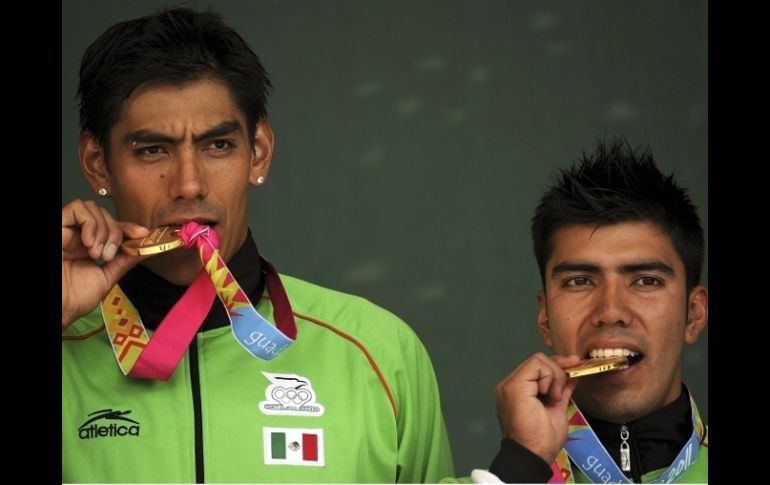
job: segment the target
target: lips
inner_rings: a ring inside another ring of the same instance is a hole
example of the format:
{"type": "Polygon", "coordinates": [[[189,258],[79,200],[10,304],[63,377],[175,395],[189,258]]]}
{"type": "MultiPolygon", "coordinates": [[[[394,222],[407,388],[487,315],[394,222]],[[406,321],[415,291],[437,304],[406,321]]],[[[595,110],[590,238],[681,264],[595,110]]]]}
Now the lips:
{"type": "Polygon", "coordinates": [[[162,225],[172,225],[181,226],[188,222],[193,221],[197,223],[202,225],[206,225],[213,228],[218,224],[216,220],[212,218],[204,217],[185,217],[181,218],[174,218],[166,220],[162,225]]]}

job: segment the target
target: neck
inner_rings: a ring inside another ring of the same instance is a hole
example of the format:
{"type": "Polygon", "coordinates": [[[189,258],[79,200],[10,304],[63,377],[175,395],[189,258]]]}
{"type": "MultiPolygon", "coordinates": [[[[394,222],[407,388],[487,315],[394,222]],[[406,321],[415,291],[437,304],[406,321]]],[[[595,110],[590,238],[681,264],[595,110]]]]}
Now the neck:
{"type": "MultiPolygon", "coordinates": [[[[681,395],[672,402],[635,420],[622,423],[627,431],[626,440],[631,456],[631,470],[625,474],[640,483],[642,475],[654,470],[665,469],[671,465],[680,451],[690,438],[693,432],[692,417],[689,394],[683,385],[681,395]]],[[[621,424],[606,421],[583,412],[584,416],[606,450],[617,464],[621,464],[621,424]]]]}

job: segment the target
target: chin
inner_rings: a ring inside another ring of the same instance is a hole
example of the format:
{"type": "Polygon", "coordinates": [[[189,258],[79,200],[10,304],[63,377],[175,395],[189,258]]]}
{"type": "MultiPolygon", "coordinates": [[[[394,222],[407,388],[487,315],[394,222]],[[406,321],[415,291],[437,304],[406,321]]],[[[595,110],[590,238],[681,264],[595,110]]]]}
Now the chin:
{"type": "Polygon", "coordinates": [[[575,400],[583,412],[601,420],[616,423],[622,423],[635,420],[651,412],[650,405],[645,398],[649,398],[649,392],[635,392],[629,389],[614,389],[604,387],[601,392],[580,392],[580,387],[575,393],[575,400]]]}

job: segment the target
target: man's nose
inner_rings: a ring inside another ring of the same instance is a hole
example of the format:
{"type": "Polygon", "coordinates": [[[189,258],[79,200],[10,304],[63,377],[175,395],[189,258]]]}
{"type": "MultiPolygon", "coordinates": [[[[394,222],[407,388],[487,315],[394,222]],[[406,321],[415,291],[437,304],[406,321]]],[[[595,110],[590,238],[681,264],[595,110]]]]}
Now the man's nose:
{"type": "Polygon", "coordinates": [[[596,296],[597,298],[595,309],[592,316],[592,325],[597,326],[618,325],[626,327],[632,323],[633,317],[632,313],[629,308],[627,300],[628,295],[625,287],[622,281],[608,281],[603,284],[596,296]]]}
{"type": "Polygon", "coordinates": [[[173,199],[192,200],[205,198],[208,194],[208,187],[206,179],[205,167],[203,165],[198,153],[191,150],[180,150],[176,158],[170,186],[170,194],[173,199]]]}

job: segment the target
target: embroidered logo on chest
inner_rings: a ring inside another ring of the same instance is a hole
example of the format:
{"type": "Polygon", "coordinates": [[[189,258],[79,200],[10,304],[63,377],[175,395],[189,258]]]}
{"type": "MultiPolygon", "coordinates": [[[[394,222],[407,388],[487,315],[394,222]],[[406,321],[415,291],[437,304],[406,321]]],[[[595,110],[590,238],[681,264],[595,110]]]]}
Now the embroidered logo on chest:
{"type": "Polygon", "coordinates": [[[259,403],[259,407],[262,412],[269,415],[317,416],[324,414],[324,406],[316,401],[316,396],[309,379],[295,374],[281,374],[262,372],[272,383],[265,389],[265,396],[266,400],[259,403]]]}

